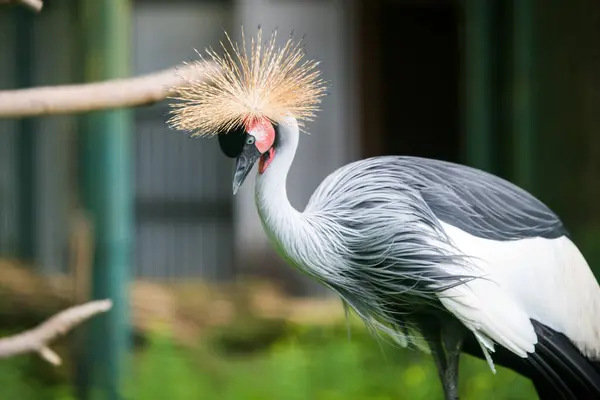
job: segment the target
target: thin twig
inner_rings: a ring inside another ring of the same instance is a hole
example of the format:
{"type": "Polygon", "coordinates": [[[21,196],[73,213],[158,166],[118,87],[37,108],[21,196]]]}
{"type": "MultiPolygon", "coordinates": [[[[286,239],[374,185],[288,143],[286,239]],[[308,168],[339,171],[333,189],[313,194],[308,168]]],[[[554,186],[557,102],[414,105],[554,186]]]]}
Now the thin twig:
{"type": "Polygon", "coordinates": [[[108,311],[112,306],[111,300],[99,300],[90,302],[69,308],[61,312],[50,318],[35,328],[12,336],[0,339],[0,358],[8,358],[16,355],[34,352],[39,353],[42,358],[54,365],[59,365],[61,361],[60,357],[53,351],[49,348],[49,344],[58,337],[66,333],[77,325],[98,314],[108,311]]]}
{"type": "Polygon", "coordinates": [[[36,12],[40,12],[43,8],[43,4],[42,0],[0,0],[0,3],[17,3],[27,7],[31,9],[36,12]]]}
{"type": "Polygon", "coordinates": [[[0,118],[13,118],[45,115],[70,114],[106,109],[131,107],[155,103],[175,94],[174,88],[202,79],[204,75],[204,69],[197,65],[184,65],[150,74],[132,78],[110,80],[86,84],[54,86],[0,91],[0,118]]]}
{"type": "Polygon", "coordinates": [[[20,3],[24,5],[37,12],[41,11],[43,7],[43,3],[42,0],[19,0],[20,3]]]}

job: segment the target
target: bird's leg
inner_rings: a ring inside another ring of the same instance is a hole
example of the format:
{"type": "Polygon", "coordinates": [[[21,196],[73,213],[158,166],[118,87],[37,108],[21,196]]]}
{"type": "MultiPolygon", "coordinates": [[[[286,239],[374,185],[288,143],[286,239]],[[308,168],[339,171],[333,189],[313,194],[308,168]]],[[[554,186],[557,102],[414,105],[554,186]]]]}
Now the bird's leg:
{"type": "Polygon", "coordinates": [[[451,324],[438,331],[439,335],[427,335],[426,339],[431,350],[443,387],[445,395],[445,400],[458,400],[458,378],[460,355],[462,347],[463,338],[462,333],[458,327],[451,324]]]}
{"type": "Polygon", "coordinates": [[[453,326],[451,326],[446,329],[442,330],[442,340],[446,355],[446,368],[442,379],[447,400],[458,400],[458,382],[460,357],[463,341],[463,337],[461,332],[453,326]]]}
{"type": "MultiPolygon", "coordinates": [[[[446,394],[446,383],[445,385],[446,378],[447,364],[447,360],[444,347],[441,340],[436,338],[428,338],[427,341],[431,351],[440,379],[442,382],[443,388],[446,394]]],[[[450,398],[446,397],[447,400],[450,398]]]]}

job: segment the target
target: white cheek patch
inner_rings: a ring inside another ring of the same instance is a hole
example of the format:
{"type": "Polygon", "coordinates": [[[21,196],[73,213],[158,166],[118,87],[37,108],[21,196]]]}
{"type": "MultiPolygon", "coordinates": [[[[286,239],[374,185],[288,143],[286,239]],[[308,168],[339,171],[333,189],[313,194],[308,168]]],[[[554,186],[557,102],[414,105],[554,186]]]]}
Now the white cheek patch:
{"type": "Polygon", "coordinates": [[[267,137],[268,136],[266,131],[263,131],[265,130],[255,128],[249,132],[248,133],[254,137],[257,142],[263,142],[267,137]]]}

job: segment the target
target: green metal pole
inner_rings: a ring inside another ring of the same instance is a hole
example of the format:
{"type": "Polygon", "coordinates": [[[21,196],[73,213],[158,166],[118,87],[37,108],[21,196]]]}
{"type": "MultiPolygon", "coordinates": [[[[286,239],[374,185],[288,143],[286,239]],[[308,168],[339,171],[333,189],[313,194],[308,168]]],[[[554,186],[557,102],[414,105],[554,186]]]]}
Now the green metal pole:
{"type": "MultiPolygon", "coordinates": [[[[33,263],[35,259],[36,239],[36,223],[35,190],[36,184],[35,163],[36,141],[35,120],[31,118],[23,118],[18,121],[18,133],[16,144],[18,183],[17,191],[19,199],[19,226],[18,257],[26,262],[33,263]]],[[[33,86],[33,41],[34,37],[33,30],[33,16],[30,11],[21,7],[14,10],[16,14],[15,25],[18,42],[15,55],[16,73],[19,87],[24,88],[33,86]]]]}
{"type": "MultiPolygon", "coordinates": [[[[91,216],[94,230],[95,250],[92,277],[92,295],[93,299],[110,298],[113,302],[113,309],[91,322],[86,348],[89,352],[86,361],[87,376],[82,380],[88,384],[86,398],[121,399],[123,379],[129,371],[127,363],[130,335],[129,303],[127,293],[129,287],[133,236],[132,140],[133,121],[131,110],[122,109],[91,113],[82,118],[82,146],[81,153],[83,203],[91,216]]],[[[130,72],[131,35],[131,5],[129,0],[85,0],[80,4],[81,26],[83,35],[84,71],[86,80],[95,81],[128,76],[130,72]]]]}
{"type": "Polygon", "coordinates": [[[493,113],[492,98],[493,94],[492,79],[492,68],[494,44],[492,38],[492,18],[494,1],[490,0],[464,0],[465,20],[465,73],[464,77],[466,88],[466,158],[469,165],[491,172],[493,168],[493,113]]]}
{"type": "Polygon", "coordinates": [[[533,100],[535,47],[534,42],[534,0],[514,0],[513,5],[514,9],[513,18],[514,22],[513,41],[513,69],[512,102],[512,127],[515,156],[515,182],[525,189],[535,191],[536,142],[535,131],[535,105],[533,100]]]}

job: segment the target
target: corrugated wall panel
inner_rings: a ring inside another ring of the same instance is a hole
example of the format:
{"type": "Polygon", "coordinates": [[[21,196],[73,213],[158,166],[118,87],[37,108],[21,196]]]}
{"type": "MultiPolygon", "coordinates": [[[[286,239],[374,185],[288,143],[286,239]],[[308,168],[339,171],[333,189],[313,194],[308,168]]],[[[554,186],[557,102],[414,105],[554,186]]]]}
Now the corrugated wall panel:
{"type": "MultiPolygon", "coordinates": [[[[69,209],[74,189],[71,179],[75,176],[70,163],[72,156],[71,140],[76,133],[75,116],[50,116],[36,119],[36,155],[37,159],[36,172],[36,187],[37,203],[36,207],[37,265],[41,272],[46,273],[67,272],[69,260],[68,244],[69,240],[69,209]]],[[[67,11],[71,5],[69,1],[62,0],[45,9],[35,20],[34,62],[32,64],[35,85],[55,85],[71,83],[73,75],[73,56],[69,38],[70,34],[69,15],[67,11]]]]}
{"type": "MultiPolygon", "coordinates": [[[[18,212],[18,201],[15,189],[16,177],[16,162],[14,149],[16,138],[17,123],[13,120],[0,119],[0,256],[14,256],[17,250],[18,228],[17,218],[18,212]]],[[[11,13],[0,13],[0,37],[5,39],[0,41],[0,54],[4,55],[15,54],[15,48],[16,42],[14,32],[14,20],[11,13]]],[[[0,65],[0,89],[13,89],[16,83],[16,77],[14,63],[8,62],[11,58],[3,55],[0,65]]]]}
{"type": "MultiPolygon", "coordinates": [[[[231,162],[220,154],[215,140],[193,139],[181,133],[169,130],[166,124],[168,109],[165,103],[137,110],[136,155],[136,218],[137,222],[136,275],[157,278],[203,277],[210,279],[230,278],[233,252],[231,191],[223,182],[230,182],[231,162]]],[[[194,49],[202,49],[221,40],[231,12],[227,3],[207,2],[165,4],[140,2],[136,5],[134,31],[135,50],[134,61],[136,74],[146,73],[169,67],[184,61],[197,58],[194,49]]]]}

